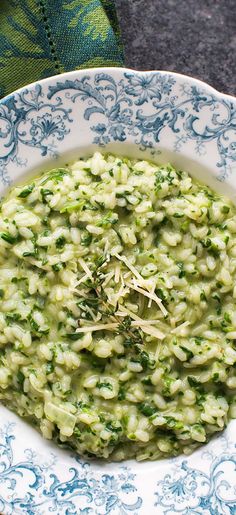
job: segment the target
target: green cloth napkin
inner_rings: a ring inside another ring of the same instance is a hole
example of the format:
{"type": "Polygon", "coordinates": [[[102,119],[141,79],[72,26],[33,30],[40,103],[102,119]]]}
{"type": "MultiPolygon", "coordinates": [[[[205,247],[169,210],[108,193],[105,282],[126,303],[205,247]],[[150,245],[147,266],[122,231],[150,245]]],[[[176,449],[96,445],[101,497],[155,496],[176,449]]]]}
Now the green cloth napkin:
{"type": "Polygon", "coordinates": [[[4,96],[24,85],[49,76],[80,68],[123,65],[123,53],[115,7],[113,0],[0,0],[0,97],[4,96]]]}

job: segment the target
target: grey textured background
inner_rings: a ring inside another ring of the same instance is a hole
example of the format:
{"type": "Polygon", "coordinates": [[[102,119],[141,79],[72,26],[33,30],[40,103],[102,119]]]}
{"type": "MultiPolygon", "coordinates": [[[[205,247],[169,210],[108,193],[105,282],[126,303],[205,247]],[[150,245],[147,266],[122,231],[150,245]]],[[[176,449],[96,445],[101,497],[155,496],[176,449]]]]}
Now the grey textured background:
{"type": "Polygon", "coordinates": [[[118,12],[125,48],[126,66],[141,70],[161,69],[174,71],[196,77],[207,82],[220,91],[230,94],[236,95],[236,0],[116,0],[118,12]]]}

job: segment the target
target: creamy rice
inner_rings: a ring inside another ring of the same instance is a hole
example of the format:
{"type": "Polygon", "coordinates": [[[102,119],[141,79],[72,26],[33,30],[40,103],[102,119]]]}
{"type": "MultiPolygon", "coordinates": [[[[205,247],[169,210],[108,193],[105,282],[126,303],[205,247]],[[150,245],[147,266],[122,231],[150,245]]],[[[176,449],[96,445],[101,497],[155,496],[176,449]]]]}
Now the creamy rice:
{"type": "Polygon", "coordinates": [[[78,161],[69,167],[51,170],[26,185],[14,187],[1,204],[0,223],[0,398],[3,403],[39,428],[44,437],[66,443],[82,454],[120,460],[131,457],[141,460],[176,455],[181,452],[188,454],[201,443],[207,442],[212,434],[223,429],[231,417],[235,417],[236,369],[236,300],[236,209],[230,201],[195,181],[186,172],[175,170],[171,165],[159,166],[152,163],[96,153],[90,159],[78,161]]]}

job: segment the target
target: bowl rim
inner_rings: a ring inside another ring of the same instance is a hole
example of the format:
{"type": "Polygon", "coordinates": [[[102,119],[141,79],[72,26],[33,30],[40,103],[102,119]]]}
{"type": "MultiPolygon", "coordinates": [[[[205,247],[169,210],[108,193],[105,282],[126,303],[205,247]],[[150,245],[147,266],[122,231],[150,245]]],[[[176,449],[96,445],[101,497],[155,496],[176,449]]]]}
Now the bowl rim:
{"type": "Polygon", "coordinates": [[[173,72],[169,70],[160,70],[156,69],[152,70],[137,70],[133,68],[117,66],[113,66],[109,67],[105,66],[101,66],[99,67],[84,68],[76,70],[73,70],[59,74],[52,75],[48,77],[41,79],[36,80],[30,83],[20,87],[0,99],[0,103],[3,103],[14,94],[17,94],[26,89],[30,88],[39,83],[45,85],[52,80],[56,80],[62,78],[71,76],[74,77],[85,74],[85,73],[106,72],[106,73],[118,71],[119,72],[128,72],[140,75],[146,74],[151,75],[159,74],[164,75],[168,74],[169,75],[176,77],[176,79],[187,79],[191,83],[196,83],[200,86],[211,90],[214,95],[218,97],[226,97],[226,99],[236,102],[236,96],[222,92],[215,88],[207,82],[206,82],[191,75],[187,75],[182,73],[177,72],[173,72]]]}
{"type": "MultiPolygon", "coordinates": [[[[223,449],[217,447],[217,457],[215,459],[213,453],[215,444],[217,446],[217,435],[211,439],[210,445],[207,449],[202,446],[189,457],[182,454],[177,458],[175,462],[170,459],[160,460],[152,462],[148,461],[144,467],[142,462],[133,464],[126,460],[122,464],[126,467],[131,467],[131,473],[135,472],[131,480],[127,475],[127,482],[130,481],[135,497],[142,500],[143,505],[138,513],[145,515],[146,512],[153,513],[159,509],[153,507],[158,505],[161,513],[167,513],[166,508],[172,509],[174,515],[176,506],[180,514],[177,504],[167,506],[161,496],[157,499],[159,504],[154,504],[154,498],[157,494],[157,484],[159,489],[168,487],[168,478],[166,474],[170,474],[174,485],[179,476],[180,471],[184,470],[184,479],[180,474],[180,480],[184,482],[188,476],[191,478],[193,468],[199,482],[203,474],[205,478],[210,480],[213,475],[209,467],[216,463],[224,463],[225,458],[223,453],[223,449]],[[205,452],[212,453],[212,458],[207,462],[204,457],[204,468],[200,459],[200,455],[205,452]],[[181,465],[187,463],[185,470],[181,465]],[[144,488],[144,484],[149,486],[144,488]],[[161,472],[160,477],[157,475],[161,472]]],[[[0,99],[0,105],[5,103],[16,95],[32,90],[38,84],[46,87],[52,83],[58,81],[64,81],[68,79],[78,80],[86,75],[94,76],[100,73],[105,73],[113,76],[115,80],[126,73],[132,74],[133,76],[140,77],[144,76],[151,77],[156,75],[173,77],[177,81],[184,81],[191,86],[197,86],[207,92],[214,96],[215,100],[225,100],[236,105],[236,96],[226,94],[219,91],[207,83],[192,76],[166,70],[137,70],[125,67],[106,67],[86,68],[78,70],[74,70],[35,81],[19,88],[11,93],[0,99]]],[[[98,470],[94,468],[92,470],[92,477],[99,477],[99,486],[104,489],[102,474],[106,474],[108,478],[112,478],[113,474],[117,478],[119,473],[124,469],[114,462],[110,463],[112,464],[98,470]]],[[[69,461],[70,456],[67,450],[68,455],[68,461],[64,460],[61,453],[54,470],[55,474],[59,477],[68,477],[69,463],[73,467],[74,466],[82,473],[82,464],[69,461]],[[59,475],[59,466],[63,462],[65,469],[62,476],[59,475]]],[[[38,453],[42,452],[43,456],[52,451],[51,447],[47,447],[46,442],[38,432],[30,442],[30,446],[38,453]]],[[[22,457],[22,453],[26,446],[25,442],[29,433],[27,428],[23,439],[20,434],[15,440],[15,444],[19,449],[14,450],[14,459],[18,456],[22,457]],[[22,449],[20,449],[22,441],[23,441],[22,449]]],[[[223,437],[230,442],[226,452],[233,454],[230,447],[231,441],[228,436],[223,437]]],[[[8,420],[15,420],[16,415],[9,411],[8,420]]],[[[236,429],[236,421],[231,420],[230,425],[236,429]]],[[[45,481],[50,481],[46,471],[44,477],[45,481]]],[[[224,429],[224,435],[228,435],[228,430],[224,429]]],[[[55,454],[59,453],[59,448],[56,448],[55,454]]],[[[230,474],[230,469],[228,466],[228,478],[230,474]]],[[[18,484],[16,488],[16,494],[19,490],[18,484]]],[[[189,509],[194,509],[190,504],[189,509]]],[[[71,480],[67,478],[68,484],[71,480]]],[[[78,496],[77,503],[81,497],[78,496]]],[[[25,422],[21,418],[20,422],[25,422]]],[[[2,513],[7,513],[4,509],[2,513]]],[[[80,508],[79,503],[76,507],[80,508]]],[[[64,484],[61,479],[61,484],[64,484]]],[[[235,445],[235,438],[233,442],[235,445]]],[[[119,497],[119,490],[117,494],[119,497]]]]}

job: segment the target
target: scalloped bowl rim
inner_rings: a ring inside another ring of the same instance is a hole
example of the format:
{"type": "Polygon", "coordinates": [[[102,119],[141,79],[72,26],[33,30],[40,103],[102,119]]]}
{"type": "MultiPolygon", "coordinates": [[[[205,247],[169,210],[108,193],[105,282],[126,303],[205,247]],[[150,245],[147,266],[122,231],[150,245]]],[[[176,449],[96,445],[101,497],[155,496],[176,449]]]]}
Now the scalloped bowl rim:
{"type": "Polygon", "coordinates": [[[132,68],[114,66],[108,67],[100,67],[92,68],[84,68],[53,75],[30,83],[17,89],[5,96],[0,99],[0,104],[13,95],[20,93],[26,89],[32,88],[34,85],[39,83],[43,85],[48,83],[52,80],[59,79],[76,76],[79,74],[99,72],[108,72],[106,73],[117,71],[134,73],[139,75],[148,74],[152,75],[156,73],[166,75],[168,74],[177,78],[183,78],[193,83],[196,83],[205,88],[212,90],[213,93],[222,97],[223,96],[236,102],[236,96],[222,92],[215,88],[207,82],[189,75],[184,74],[177,72],[173,72],[169,70],[136,70],[132,68]]]}
{"type": "MultiPolygon", "coordinates": [[[[170,505],[165,499],[164,490],[175,483],[175,471],[178,471],[180,477],[182,482],[187,482],[187,478],[193,474],[191,470],[195,470],[195,462],[199,462],[199,478],[204,471],[206,481],[211,485],[215,478],[209,470],[216,463],[217,455],[222,456],[221,463],[225,462],[223,456],[224,444],[227,451],[236,445],[236,440],[229,435],[236,427],[236,422],[232,422],[228,425],[232,430],[226,429],[223,436],[214,438],[207,446],[196,451],[188,458],[183,456],[173,459],[160,460],[159,462],[154,462],[138,463],[131,461],[124,463],[124,475],[130,467],[131,472],[127,472],[127,476],[125,480],[118,479],[123,469],[123,464],[104,464],[98,463],[90,466],[92,476],[98,474],[100,478],[98,481],[100,490],[105,488],[104,472],[111,479],[110,473],[115,474],[120,487],[117,487],[119,492],[125,490],[124,484],[130,484],[130,494],[136,492],[134,496],[137,501],[126,504],[120,492],[118,496],[117,507],[129,511],[139,510],[136,514],[146,514],[148,509],[150,513],[156,512],[155,503],[155,495],[160,511],[157,513],[171,513],[167,510],[172,509],[171,515],[175,513],[184,513],[179,511],[178,506],[179,501],[183,503],[183,510],[189,508],[194,509],[201,506],[200,502],[195,505],[193,499],[191,505],[186,505],[184,494],[181,499],[172,499],[170,505]],[[143,480],[150,482],[150,487],[143,488],[143,480]],[[208,455],[207,473],[204,469],[202,463],[206,465],[207,461],[204,454],[208,455]],[[172,474],[171,479],[172,483],[169,485],[168,472],[172,474]],[[150,478],[149,473],[153,476],[155,470],[157,474],[155,478],[150,478]],[[185,477],[182,473],[183,469],[187,471],[185,477]],[[155,491],[158,483],[159,490],[155,491]],[[131,476],[134,471],[135,477],[131,476]]],[[[163,70],[139,71],[128,68],[116,67],[98,67],[72,71],[52,76],[38,81],[22,87],[11,93],[0,100],[0,107],[16,96],[28,91],[32,90],[38,85],[45,88],[52,83],[56,83],[57,80],[61,82],[69,79],[74,80],[86,75],[106,74],[113,76],[116,81],[116,75],[132,74],[139,76],[155,76],[157,75],[173,77],[177,83],[184,80],[191,86],[197,86],[220,100],[224,99],[236,105],[236,97],[220,92],[210,85],[200,80],[193,77],[178,73],[163,70]]],[[[20,420],[13,414],[0,406],[0,411],[3,415],[5,421],[8,419],[22,429],[16,439],[17,446],[14,450],[19,462],[23,455],[27,442],[24,436],[24,432],[30,438],[32,437],[32,444],[40,456],[44,453],[48,454],[50,452],[58,455],[58,468],[68,457],[68,471],[62,472],[63,480],[60,476],[60,485],[66,485],[70,483],[71,479],[67,477],[69,469],[69,463],[78,469],[80,474],[82,474],[83,466],[80,462],[69,456],[69,452],[59,449],[54,445],[43,440],[41,436],[32,429],[24,422],[20,420]]],[[[98,492],[91,502],[95,503],[94,508],[99,506],[100,493],[98,492]]],[[[82,506],[77,498],[80,494],[76,495],[72,502],[76,502],[76,509],[82,506]]],[[[4,514],[8,512],[5,504],[1,508],[1,497],[0,500],[0,509],[4,514]]],[[[87,493],[90,494],[89,482],[86,475],[84,480],[87,481],[87,493]]],[[[8,433],[14,437],[14,430],[11,426],[8,433]]],[[[4,439],[6,450],[9,450],[7,439],[4,439]]],[[[97,512],[105,515],[111,512],[106,508],[109,511],[97,512]]],[[[1,434],[2,425],[0,425],[0,445],[1,443],[1,434]]],[[[110,490],[110,495],[115,495],[115,487],[112,494],[110,490]]],[[[55,469],[59,476],[58,469],[55,464],[55,469]]],[[[20,486],[16,492],[20,495],[20,486]]],[[[230,467],[227,465],[229,469],[228,477],[230,477],[230,467]]],[[[50,475],[45,480],[50,481],[50,475]]],[[[236,183],[233,188],[236,192],[236,183]]],[[[45,500],[45,505],[48,509],[48,505],[45,500]]],[[[1,479],[1,467],[0,469],[0,481],[1,479]]],[[[193,498],[195,494],[193,489],[193,498]]]]}

